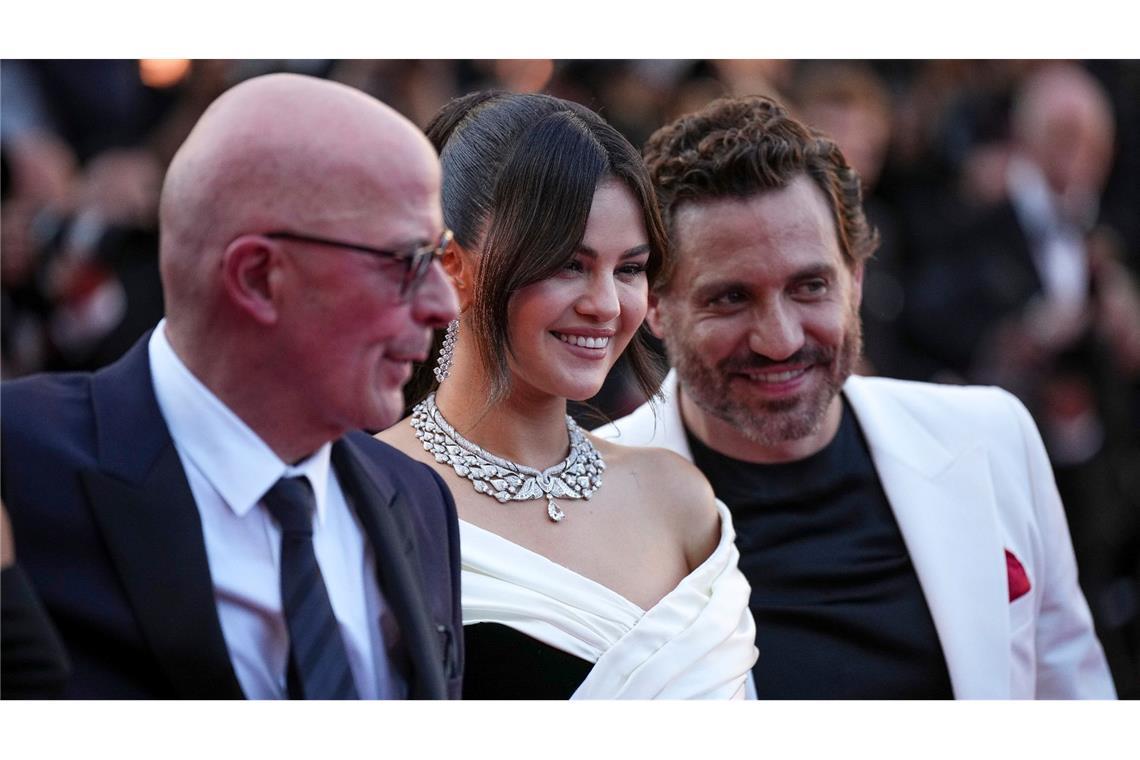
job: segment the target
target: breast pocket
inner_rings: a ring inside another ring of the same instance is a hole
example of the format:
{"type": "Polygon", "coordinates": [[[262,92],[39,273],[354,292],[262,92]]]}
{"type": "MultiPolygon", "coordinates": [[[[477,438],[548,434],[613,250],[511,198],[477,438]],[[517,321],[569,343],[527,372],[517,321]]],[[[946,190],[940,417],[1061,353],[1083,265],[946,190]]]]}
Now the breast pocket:
{"type": "Polygon", "coordinates": [[[1036,595],[1035,590],[1031,590],[1025,594],[1009,603],[1009,629],[1012,636],[1016,637],[1032,626],[1036,617],[1036,595]]]}

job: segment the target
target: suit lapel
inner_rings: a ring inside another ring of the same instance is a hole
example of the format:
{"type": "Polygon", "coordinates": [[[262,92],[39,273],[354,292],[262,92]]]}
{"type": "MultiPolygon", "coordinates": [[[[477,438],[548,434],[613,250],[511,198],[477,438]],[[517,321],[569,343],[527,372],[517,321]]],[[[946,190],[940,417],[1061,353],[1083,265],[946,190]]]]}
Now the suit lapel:
{"type": "Polygon", "coordinates": [[[181,464],[154,397],[147,350],[148,334],[119,362],[94,376],[93,393],[101,470],[84,473],[83,480],[93,512],[144,637],[157,658],[159,666],[180,698],[241,698],[243,694],[230,661],[217,613],[199,514],[181,464]]]}
{"type": "Polygon", "coordinates": [[[332,461],[346,498],[357,515],[373,549],[379,582],[386,604],[390,605],[400,626],[402,642],[410,658],[413,669],[409,695],[414,698],[447,699],[446,683],[441,662],[440,640],[426,611],[427,602],[417,569],[414,532],[406,515],[410,508],[387,474],[359,451],[351,440],[343,438],[333,446],[332,461]]]}
{"type": "Polygon", "coordinates": [[[994,518],[995,508],[987,456],[979,446],[950,452],[903,408],[857,377],[850,379],[844,389],[866,436],[879,477],[897,520],[937,629],[956,698],[1008,698],[1010,664],[1007,587],[1002,540],[994,518]]]}

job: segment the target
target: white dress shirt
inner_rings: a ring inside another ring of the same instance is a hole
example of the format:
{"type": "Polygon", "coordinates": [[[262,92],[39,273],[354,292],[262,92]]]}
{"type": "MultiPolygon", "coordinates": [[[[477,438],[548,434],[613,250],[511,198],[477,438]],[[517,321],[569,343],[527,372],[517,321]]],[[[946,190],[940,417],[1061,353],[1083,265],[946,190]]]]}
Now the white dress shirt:
{"type": "Polygon", "coordinates": [[[1090,277],[1083,235],[1075,224],[1065,221],[1056,208],[1056,200],[1044,176],[1038,167],[1024,158],[1015,156],[1010,159],[1007,171],[1007,185],[1014,210],[1023,229],[1027,232],[1031,256],[1042,283],[1046,297],[1060,306],[1075,311],[1083,308],[1087,299],[1090,277]]]}
{"type": "Polygon", "coordinates": [[[379,621],[384,610],[372,550],[346,500],[330,463],[331,444],[326,444],[294,467],[284,462],[249,427],[193,375],[175,353],[165,336],[165,319],[154,330],[148,346],[156,398],[175,445],[199,511],[221,627],[235,672],[246,696],[253,699],[287,698],[286,675],[288,640],[280,593],[280,530],[260,500],[281,477],[304,476],[310,480],[316,500],[313,536],[314,549],[347,652],[359,696],[367,699],[403,697],[404,686],[391,673],[379,621]]]}

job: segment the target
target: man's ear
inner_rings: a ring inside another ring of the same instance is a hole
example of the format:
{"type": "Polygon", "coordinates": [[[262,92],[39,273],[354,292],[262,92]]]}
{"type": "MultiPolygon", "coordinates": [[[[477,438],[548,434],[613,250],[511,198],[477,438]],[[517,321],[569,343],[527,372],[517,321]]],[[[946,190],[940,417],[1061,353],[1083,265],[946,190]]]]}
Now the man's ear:
{"type": "Polygon", "coordinates": [[[472,295],[476,278],[476,256],[453,239],[446,248],[441,259],[441,263],[445,271],[450,277],[458,297],[460,313],[464,312],[472,301],[472,295]]]}
{"type": "Polygon", "coordinates": [[[662,306],[660,296],[656,293],[650,292],[648,299],[648,308],[646,316],[646,322],[653,334],[659,339],[663,339],[665,334],[663,323],[663,317],[660,310],[662,306]]]}
{"type": "Polygon", "coordinates": [[[274,299],[275,279],[275,261],[279,253],[277,248],[265,238],[253,235],[243,235],[234,240],[223,253],[222,270],[224,289],[231,303],[260,323],[268,325],[276,322],[278,318],[278,308],[274,299]]]}

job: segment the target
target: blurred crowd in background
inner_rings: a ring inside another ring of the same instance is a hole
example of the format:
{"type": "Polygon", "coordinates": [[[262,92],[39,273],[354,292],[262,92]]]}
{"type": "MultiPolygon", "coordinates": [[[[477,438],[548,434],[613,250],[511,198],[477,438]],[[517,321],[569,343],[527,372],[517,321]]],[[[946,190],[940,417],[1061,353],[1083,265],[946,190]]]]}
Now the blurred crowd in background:
{"type": "MultiPolygon", "coordinates": [[[[43,370],[93,369],[116,358],[163,315],[158,268],[157,201],[165,166],[200,114],[217,95],[240,80],[272,71],[294,71],[337,80],[371,93],[423,126],[448,99],[481,88],[547,92],[594,108],[639,146],[657,127],[722,95],[766,94],[782,100],[807,122],[833,136],[863,179],[866,208],[883,241],[864,278],[865,373],[936,382],[997,384],[1016,394],[1033,413],[1046,443],[1068,513],[1082,581],[1122,698],[1140,693],[1140,61],[483,60],[4,60],[0,66],[0,133],[3,179],[0,261],[2,280],[2,372],[5,379],[43,370]]],[[[642,402],[619,366],[593,407],[616,418],[642,402]]]]}

